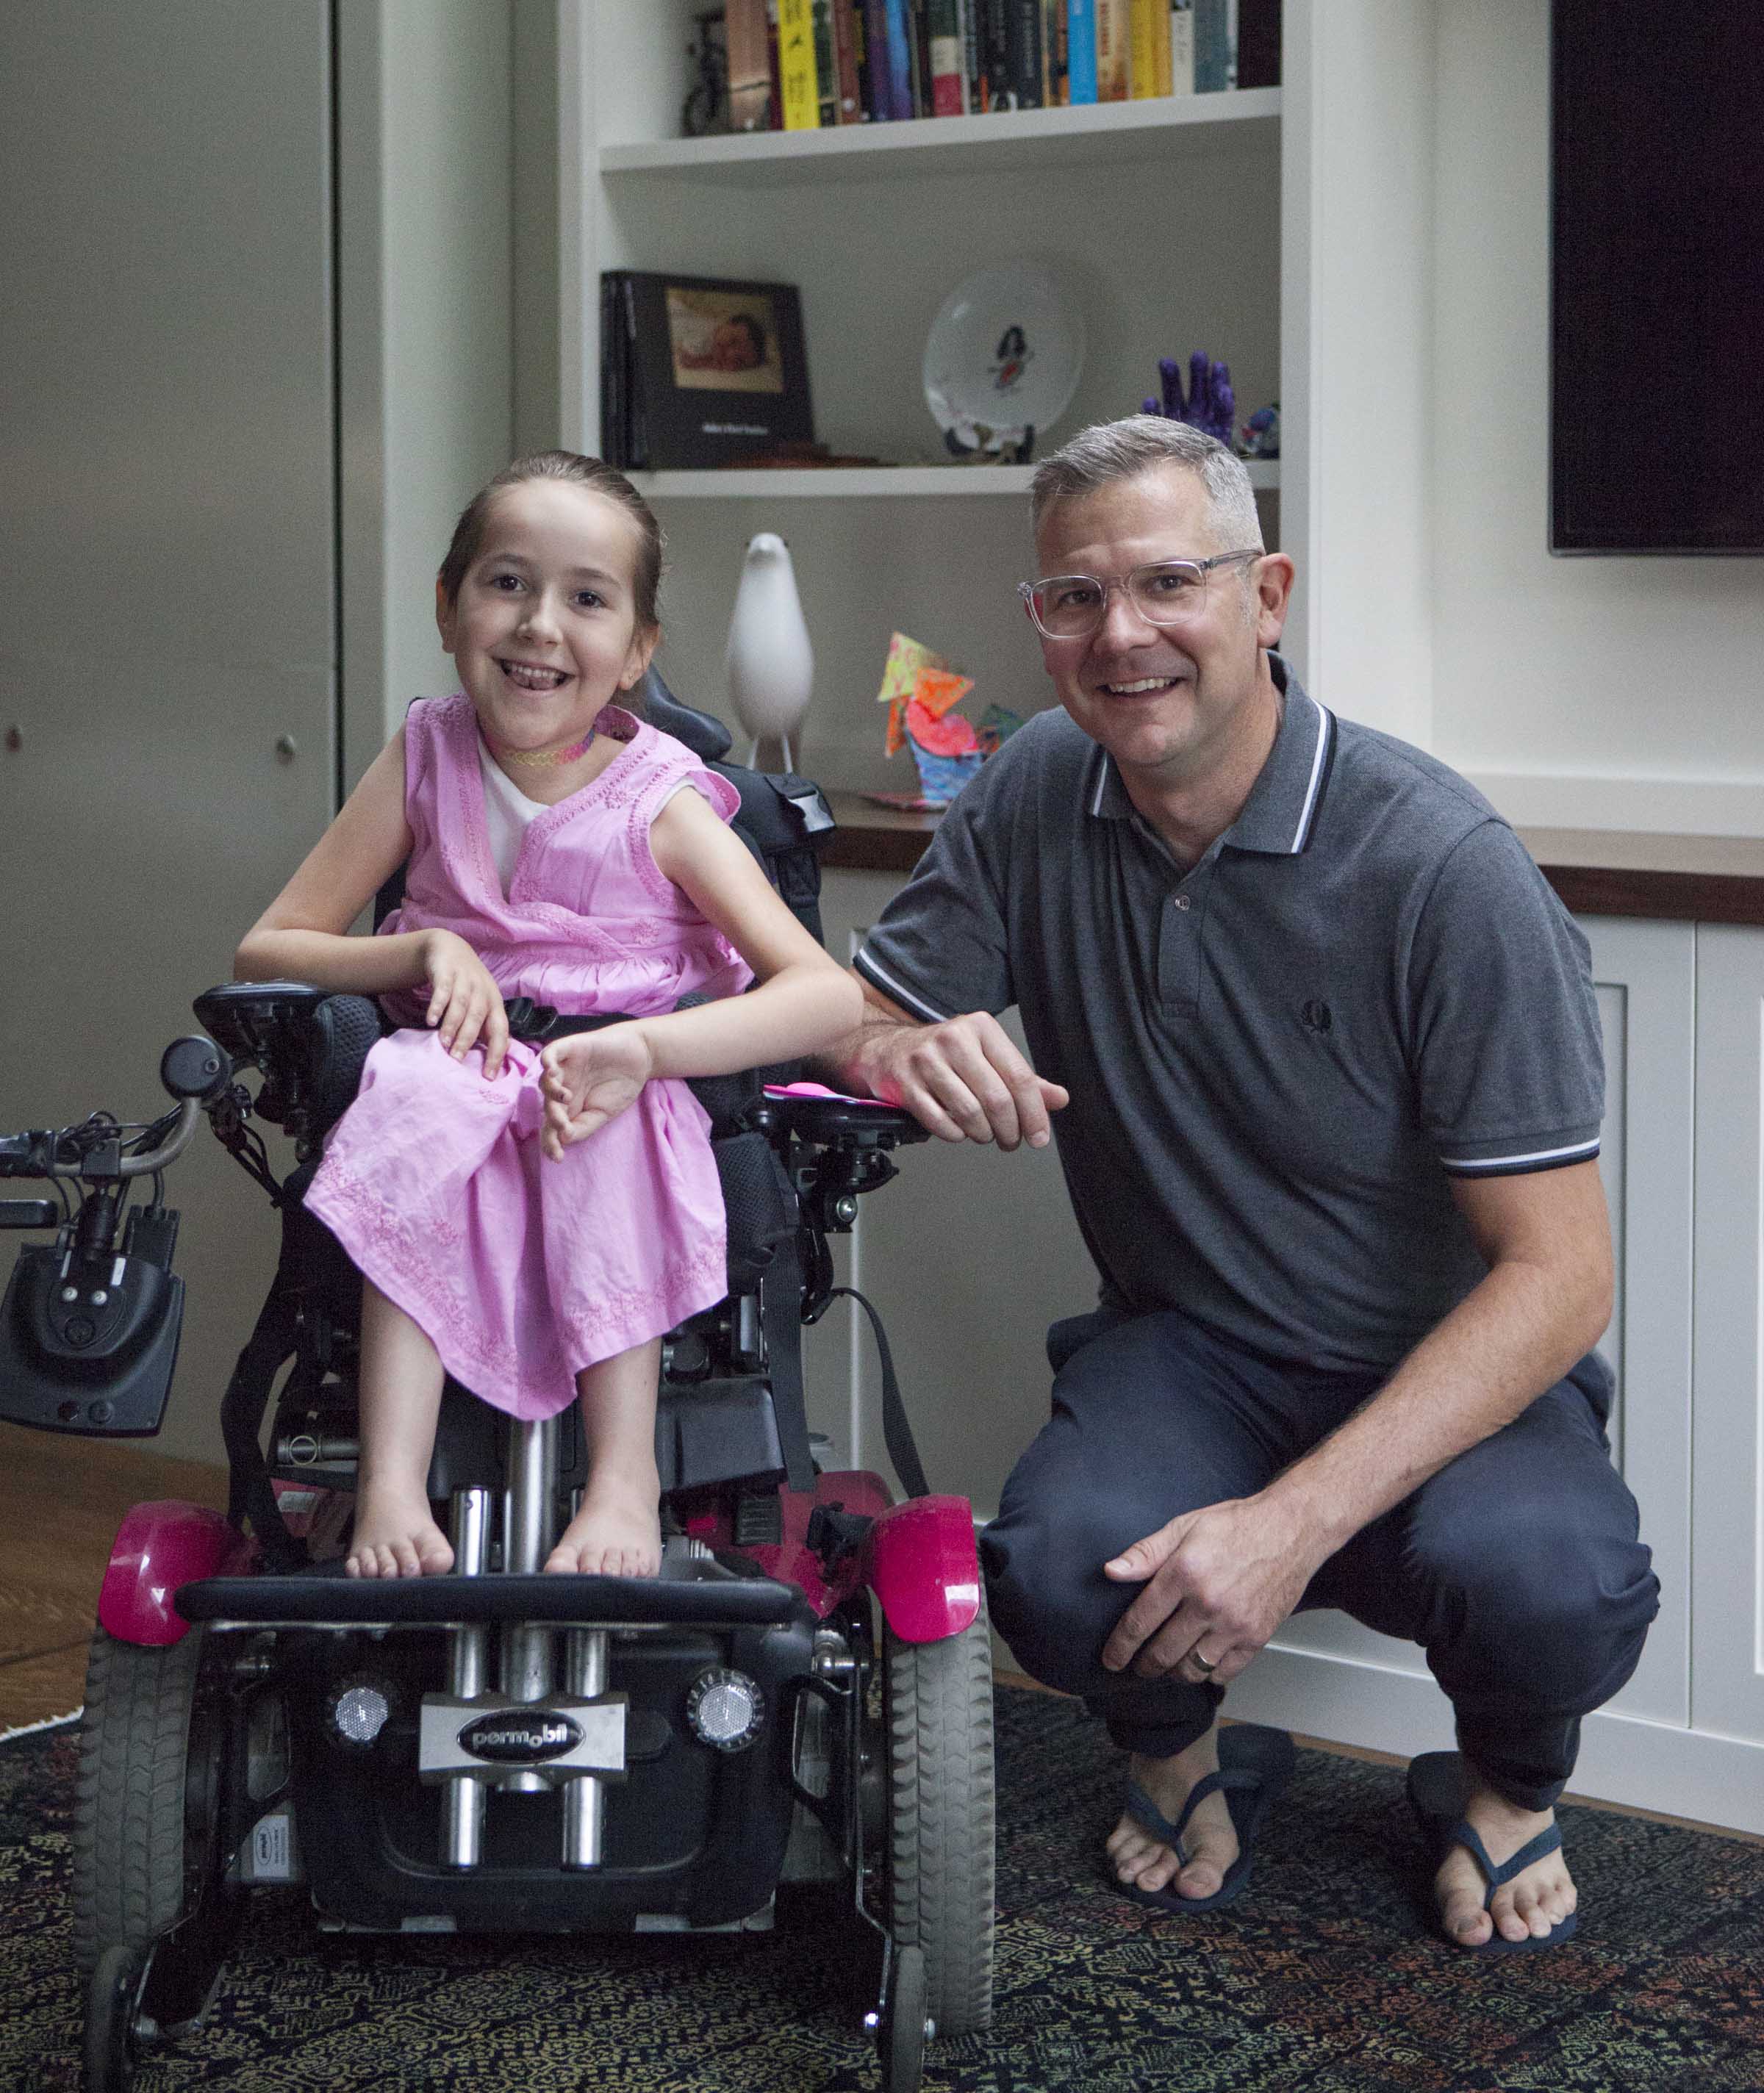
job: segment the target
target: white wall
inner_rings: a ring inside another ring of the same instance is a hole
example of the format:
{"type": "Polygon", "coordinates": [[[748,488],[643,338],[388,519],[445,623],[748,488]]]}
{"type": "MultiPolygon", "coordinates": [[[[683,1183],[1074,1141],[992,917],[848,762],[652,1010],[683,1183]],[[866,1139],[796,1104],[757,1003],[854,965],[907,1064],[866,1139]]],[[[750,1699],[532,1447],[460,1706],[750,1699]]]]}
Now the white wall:
{"type": "Polygon", "coordinates": [[[1764,563],[1755,558],[1553,558],[1547,553],[1549,83],[1546,0],[1454,0],[1437,10],[1433,750],[1472,776],[1508,817],[1534,824],[1764,835],[1764,563]]]}
{"type": "Polygon", "coordinates": [[[351,782],[401,720],[410,699],[457,687],[434,627],[433,580],[459,509],[512,453],[514,357],[512,122],[514,41],[510,7],[462,0],[354,0],[339,14],[339,214],[340,410],[343,427],[343,582],[347,775],[351,782]]]}
{"type": "MultiPolygon", "coordinates": [[[[153,8],[0,8],[0,568],[7,578],[0,656],[0,1129],[64,1124],[101,1105],[133,1117],[159,1110],[158,1055],[169,1038],[194,1028],[190,998],[228,974],[236,941],[316,838],[335,806],[340,665],[344,771],[353,779],[413,694],[454,687],[433,635],[432,578],[459,506],[510,455],[517,340],[513,290],[512,62],[518,37],[544,28],[550,0],[349,0],[334,13],[325,0],[158,0],[153,8]]],[[[189,1305],[163,1451],[218,1459],[217,1400],[273,1272],[276,1228],[268,1204],[205,1133],[168,1180],[189,1305]]],[[[527,76],[526,110],[549,161],[553,97],[527,76]]],[[[523,351],[542,384],[552,323],[523,351]]],[[[0,1237],[0,1280],[21,1238],[0,1237]]]]}
{"type": "MultiPolygon", "coordinates": [[[[0,727],[17,727],[19,746],[0,750],[0,1129],[67,1124],[101,1106],[132,1120],[165,1108],[156,1071],[167,1042],[196,1029],[190,999],[228,974],[233,948],[332,806],[336,661],[331,300],[330,23],[324,0],[245,10],[215,0],[163,0],[152,9],[63,6],[0,10],[0,727]]],[[[273,1270],[276,1226],[267,1202],[206,1134],[167,1178],[167,1198],[184,1214],[176,1260],[190,1287],[165,1451],[216,1456],[218,1398],[273,1270]]],[[[43,1238],[0,1236],[0,1277],[21,1243],[43,1238]]]]}

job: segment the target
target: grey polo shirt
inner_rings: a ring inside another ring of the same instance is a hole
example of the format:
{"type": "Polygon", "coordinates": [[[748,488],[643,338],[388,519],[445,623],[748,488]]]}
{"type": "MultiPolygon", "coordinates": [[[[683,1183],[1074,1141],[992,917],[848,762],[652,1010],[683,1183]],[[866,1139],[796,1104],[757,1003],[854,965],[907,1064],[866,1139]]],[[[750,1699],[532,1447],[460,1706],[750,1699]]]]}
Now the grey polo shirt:
{"type": "Polygon", "coordinates": [[[882,915],[856,961],[861,975],[921,1019],[1017,1006],[1035,1067],[1072,1094],[1054,1127],[1069,1191],[1107,1302],[1138,1311],[1174,1306],[1257,1353],[1333,1371],[1388,1370],[1471,1290],[1486,1268],[1452,1199],[1450,1178],[1544,1170],[1595,1157],[1602,1112],[1602,1047],[1585,941],[1510,828],[1463,779],[1413,747],[1329,713],[1271,656],[1284,709],[1273,748],[1237,821],[1186,870],[1133,808],[1112,760],[1061,710],[1041,713],[1019,731],[955,801],[916,876],[882,915]]]}

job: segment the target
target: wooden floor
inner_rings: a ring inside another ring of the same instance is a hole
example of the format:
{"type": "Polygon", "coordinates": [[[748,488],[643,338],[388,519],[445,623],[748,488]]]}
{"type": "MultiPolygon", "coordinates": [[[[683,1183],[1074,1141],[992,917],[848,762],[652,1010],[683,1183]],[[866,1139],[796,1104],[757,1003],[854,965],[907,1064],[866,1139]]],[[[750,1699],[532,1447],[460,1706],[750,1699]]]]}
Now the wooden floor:
{"type": "Polygon", "coordinates": [[[184,1498],[223,1510],[226,1501],[226,1471],[219,1467],[174,1459],[116,1442],[41,1432],[0,1423],[0,1732],[72,1713],[82,1701],[87,1649],[103,1573],[117,1527],[132,1504],[159,1498],[184,1498]]]}

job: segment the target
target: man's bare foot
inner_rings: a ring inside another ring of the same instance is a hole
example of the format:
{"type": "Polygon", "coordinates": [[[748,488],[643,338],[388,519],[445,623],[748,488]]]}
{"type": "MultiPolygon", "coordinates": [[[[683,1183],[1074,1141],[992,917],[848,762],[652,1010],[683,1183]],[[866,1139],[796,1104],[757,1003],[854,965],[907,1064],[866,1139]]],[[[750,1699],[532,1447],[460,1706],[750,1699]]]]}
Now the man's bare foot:
{"type": "Polygon", "coordinates": [[[358,1483],[353,1536],[345,1561],[346,1575],[362,1579],[408,1577],[444,1573],[452,1567],[455,1557],[450,1544],[434,1520],[429,1504],[418,1485],[413,1488],[362,1481],[358,1483]]]}
{"type": "Polygon", "coordinates": [[[583,1495],[582,1505],[544,1566],[548,1573],[653,1577],[659,1571],[661,1549],[656,1488],[652,1485],[647,1491],[611,1478],[595,1480],[583,1495]]]}
{"type": "MultiPolygon", "coordinates": [[[[1172,1889],[1180,1896],[1199,1900],[1216,1894],[1240,1848],[1224,1792],[1203,1796],[1183,1832],[1183,1843],[1189,1857],[1185,1866],[1168,1845],[1124,1814],[1106,1843],[1110,1861],[1120,1882],[1147,1892],[1172,1889]]],[[[1193,1786],[1219,1768],[1217,1724],[1180,1754],[1161,1759],[1133,1754],[1129,1762],[1130,1777],[1143,1788],[1164,1816],[1173,1822],[1180,1818],[1193,1786]]]]}
{"type": "MultiPolygon", "coordinates": [[[[1561,1850],[1546,1854],[1498,1889],[1486,1909],[1487,1883],[1476,1861],[1463,1846],[1453,1846],[1437,1870],[1434,1885],[1445,1935],[1466,1948],[1480,1947],[1497,1931],[1510,1942],[1545,1937],[1576,1909],[1577,1894],[1561,1850]]],[[[1480,1835],[1491,1860],[1497,1867],[1554,1822],[1554,1811],[1532,1812],[1518,1807],[1493,1791],[1466,1760],[1463,1770],[1469,1788],[1463,1818],[1480,1835]]]]}

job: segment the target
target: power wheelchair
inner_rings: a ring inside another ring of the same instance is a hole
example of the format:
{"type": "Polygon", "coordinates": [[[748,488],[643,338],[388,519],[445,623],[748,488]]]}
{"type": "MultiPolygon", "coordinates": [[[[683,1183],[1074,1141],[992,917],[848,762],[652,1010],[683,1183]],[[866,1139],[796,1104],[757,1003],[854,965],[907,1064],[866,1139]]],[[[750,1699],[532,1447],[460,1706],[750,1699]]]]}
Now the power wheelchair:
{"type": "MultiPolygon", "coordinates": [[[[0,1140],[0,1176],[54,1180],[59,1198],[0,1200],[0,1226],[56,1231],[21,1252],[0,1309],[0,1416],[48,1430],[117,1436],[157,1432],[173,1373],[183,1294],[161,1177],[204,1118],[280,1209],[283,1244],[274,1283],[221,1402],[230,1480],[228,1514],[168,1501],[136,1506],[121,1525],[105,1576],[88,1671],[75,1842],[75,1944],[87,1983],[83,2082],[89,2093],[127,2093],[144,2056],[199,2026],[254,1884],[305,1883],[322,1927],[357,1930],[724,1931],[769,1928],[781,1887],[847,1884],[855,1952],[880,1951],[874,2030],[886,2089],[918,2086],[925,2036],[984,2026],[991,2007],[993,1826],[990,1646],[969,1503],[927,1492],[875,1311],[890,1456],[910,1494],[898,1503],[873,1473],[821,1469],[804,1411],[800,1333],[837,1296],[829,1244],[921,1130],[902,1112],[757,1076],[702,1084],[730,1221],[729,1296],[665,1338],[657,1428],[665,1543],[654,1580],[540,1574],[585,1469],[576,1410],[542,1424],[508,1419],[449,1384],[428,1486],[450,1526],[457,1567],[446,1576],[364,1584],[342,1577],[337,1525],[353,1480],[358,1276],[301,1199],[383,1020],[368,1001],[280,983],[220,986],[195,1000],[204,1034],[172,1042],[161,1067],[175,1109],[134,1128],[98,1113],[80,1126],[0,1140]],[[295,1167],[279,1181],[258,1129],[267,1122],[293,1138],[295,1167]]],[[[818,937],[817,831],[832,821],[814,787],[726,765],[727,732],[651,680],[646,708],[741,790],[736,827],[818,937]]],[[[516,1003],[510,1022],[529,1039],[550,1036],[557,1014],[516,1003]]]]}

